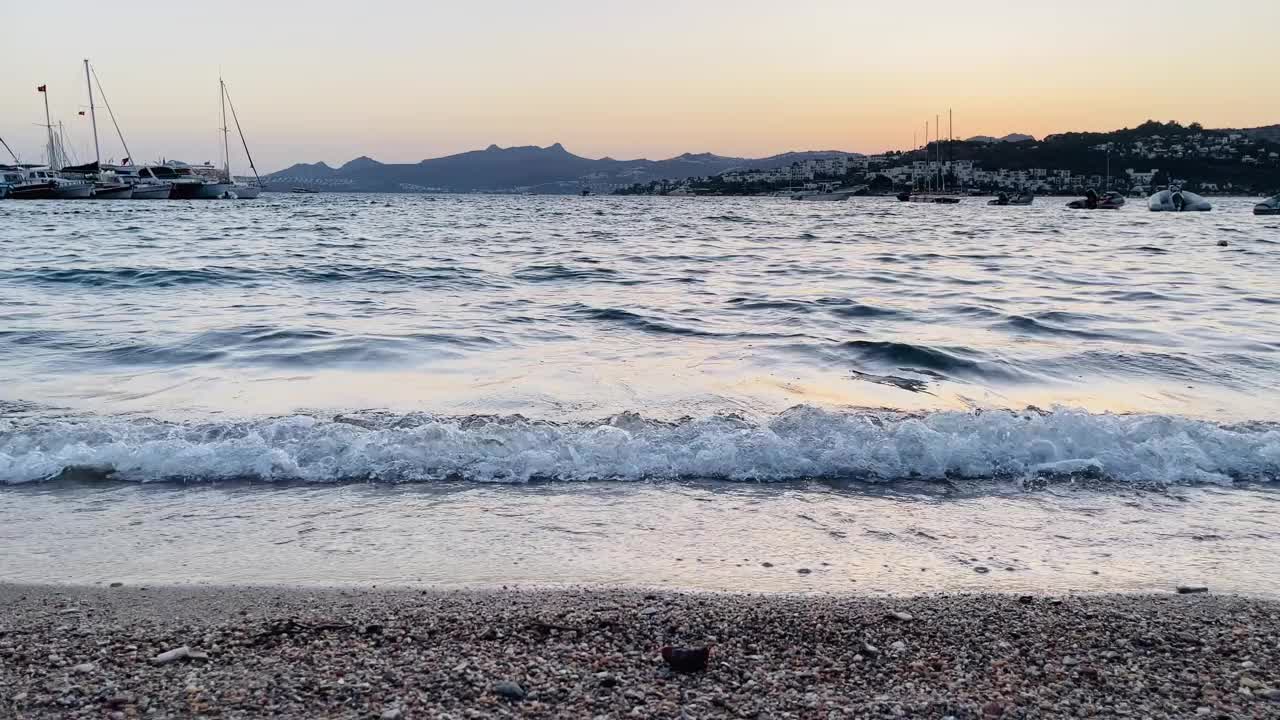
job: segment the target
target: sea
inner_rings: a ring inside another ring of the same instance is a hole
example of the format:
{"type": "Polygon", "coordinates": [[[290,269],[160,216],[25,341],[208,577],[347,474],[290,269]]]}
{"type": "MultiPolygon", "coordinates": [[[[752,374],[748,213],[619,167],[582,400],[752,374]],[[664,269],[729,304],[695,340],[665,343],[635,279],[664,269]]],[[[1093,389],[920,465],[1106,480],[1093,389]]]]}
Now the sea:
{"type": "Polygon", "coordinates": [[[1121,211],[1070,211],[1055,197],[1024,207],[990,207],[980,198],[945,207],[866,197],[838,203],[749,198],[469,195],[268,194],[255,201],[2,201],[0,213],[0,582],[468,587],[650,587],[700,591],[901,594],[929,592],[1168,592],[1180,585],[1280,597],[1280,218],[1252,216],[1252,199],[1216,198],[1212,213],[1149,213],[1140,199],[1121,211]]]}

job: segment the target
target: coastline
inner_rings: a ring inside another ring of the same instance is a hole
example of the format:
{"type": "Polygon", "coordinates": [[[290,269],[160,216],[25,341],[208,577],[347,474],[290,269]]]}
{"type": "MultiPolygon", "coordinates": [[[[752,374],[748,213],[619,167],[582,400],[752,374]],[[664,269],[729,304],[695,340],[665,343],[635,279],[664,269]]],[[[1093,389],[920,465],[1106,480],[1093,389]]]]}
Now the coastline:
{"type": "Polygon", "coordinates": [[[947,594],[910,597],[823,595],[678,593],[596,589],[467,591],[237,587],[97,588],[0,584],[0,688],[0,715],[30,718],[97,717],[349,717],[353,718],[520,717],[556,718],[863,717],[977,718],[1085,717],[1276,717],[1280,701],[1280,602],[1216,595],[1120,595],[1044,596],[947,594]],[[663,645],[715,647],[707,672],[675,675],[664,666],[657,649],[663,645]],[[192,655],[157,664],[156,656],[186,646],[192,655]]]}

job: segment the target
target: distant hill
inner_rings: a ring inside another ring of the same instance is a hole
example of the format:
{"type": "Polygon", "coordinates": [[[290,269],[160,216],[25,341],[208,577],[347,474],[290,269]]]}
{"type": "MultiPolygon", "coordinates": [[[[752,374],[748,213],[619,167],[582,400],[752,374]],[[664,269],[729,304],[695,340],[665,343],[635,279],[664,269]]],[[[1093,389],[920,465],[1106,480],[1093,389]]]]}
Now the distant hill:
{"type": "MultiPolygon", "coordinates": [[[[979,139],[943,145],[942,156],[946,159],[974,162],[977,167],[986,170],[1032,171],[1036,169],[1065,170],[1077,175],[1104,176],[1109,163],[1112,177],[1120,177],[1129,169],[1140,171],[1160,170],[1160,177],[1186,180],[1191,187],[1206,183],[1269,194],[1280,186],[1280,126],[1245,129],[1207,129],[1195,123],[1185,126],[1175,122],[1148,121],[1136,127],[1106,132],[1071,132],[1050,135],[1039,141],[1005,142],[985,142],[979,139]]],[[[925,161],[936,156],[937,146],[931,145],[927,154],[919,151],[903,154],[901,161],[925,161]]]]}
{"type": "Polygon", "coordinates": [[[1000,138],[989,136],[977,136],[969,138],[964,142],[984,144],[1007,143],[1030,142],[1035,142],[1034,136],[1025,134],[1013,133],[1000,138]]]}
{"type": "Polygon", "coordinates": [[[768,169],[787,166],[796,161],[811,158],[858,155],[836,151],[795,152],[757,159],[718,156],[710,153],[686,154],[664,160],[616,160],[611,158],[591,159],[574,155],[558,143],[548,147],[527,146],[503,148],[491,144],[488,148],[409,164],[385,164],[363,156],[335,169],[323,163],[299,164],[266,176],[264,180],[275,188],[303,187],[321,190],[365,192],[504,192],[575,193],[586,187],[602,192],[626,185],[657,180],[716,175],[730,170],[750,168],[768,169]]]}

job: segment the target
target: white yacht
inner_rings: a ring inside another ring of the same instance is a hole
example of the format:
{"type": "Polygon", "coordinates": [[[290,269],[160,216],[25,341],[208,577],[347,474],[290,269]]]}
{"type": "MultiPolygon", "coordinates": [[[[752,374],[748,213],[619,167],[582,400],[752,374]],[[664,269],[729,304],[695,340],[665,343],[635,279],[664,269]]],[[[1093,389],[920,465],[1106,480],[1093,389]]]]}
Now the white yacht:
{"type": "Polygon", "coordinates": [[[16,166],[4,170],[5,184],[9,185],[9,197],[13,199],[85,199],[93,196],[94,187],[91,183],[64,178],[57,172],[46,166],[16,166]]]}
{"type": "Polygon", "coordinates": [[[1255,215],[1266,216],[1280,215],[1280,195],[1278,195],[1256,204],[1253,211],[1255,215]]]}
{"type": "Polygon", "coordinates": [[[169,199],[172,189],[172,184],[156,177],[150,168],[129,165],[125,166],[103,166],[104,171],[108,171],[132,187],[132,199],[141,200],[169,199]]]}
{"type": "Polygon", "coordinates": [[[147,166],[145,169],[152,177],[171,184],[171,199],[221,199],[230,189],[233,184],[200,174],[190,166],[176,161],[170,161],[162,165],[147,166]]]}

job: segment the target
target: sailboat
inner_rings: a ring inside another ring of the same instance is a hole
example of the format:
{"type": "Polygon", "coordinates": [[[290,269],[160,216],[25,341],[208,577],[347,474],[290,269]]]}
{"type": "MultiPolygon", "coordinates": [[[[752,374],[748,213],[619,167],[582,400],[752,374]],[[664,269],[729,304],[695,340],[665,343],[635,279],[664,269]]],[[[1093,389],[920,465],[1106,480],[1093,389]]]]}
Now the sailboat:
{"type": "Polygon", "coordinates": [[[80,199],[93,197],[94,187],[91,183],[63,178],[60,171],[65,164],[66,155],[60,134],[55,138],[49,107],[47,85],[41,85],[36,90],[43,95],[46,113],[46,127],[48,134],[48,146],[47,150],[49,163],[48,167],[23,167],[25,178],[24,187],[15,187],[9,192],[13,198],[28,197],[34,199],[49,197],[57,199],[80,199]],[[45,186],[45,192],[40,192],[40,186],[45,186]],[[30,189],[29,194],[23,192],[30,189]]]}
{"type": "MultiPolygon", "coordinates": [[[[900,193],[897,197],[899,201],[908,202],[943,204],[956,204],[960,203],[960,198],[946,193],[942,154],[942,145],[940,137],[940,118],[936,116],[934,129],[938,171],[938,193],[932,190],[932,173],[928,172],[926,176],[926,188],[924,192],[909,191],[900,193]]],[[[926,161],[928,160],[929,132],[929,126],[926,121],[925,130],[925,147],[926,161]]]]}
{"type": "Polygon", "coordinates": [[[253,199],[258,197],[262,189],[262,183],[254,164],[225,82],[220,78],[220,90],[222,110],[222,130],[224,137],[224,166],[223,171],[227,181],[232,184],[227,193],[227,197],[237,199],[253,199]],[[240,183],[236,181],[231,172],[229,153],[229,129],[227,123],[227,109],[230,105],[233,120],[235,124],[250,167],[253,171],[255,179],[255,184],[240,183]]]}
{"type": "Polygon", "coordinates": [[[136,200],[151,199],[169,199],[172,189],[172,184],[159,179],[147,169],[129,164],[132,155],[101,84],[94,69],[86,58],[85,62],[86,80],[90,103],[90,113],[93,126],[96,161],[77,169],[85,175],[92,176],[95,182],[95,197],[131,198],[136,200]],[[96,119],[95,86],[112,122],[125,155],[123,164],[102,164],[96,119]]]}

